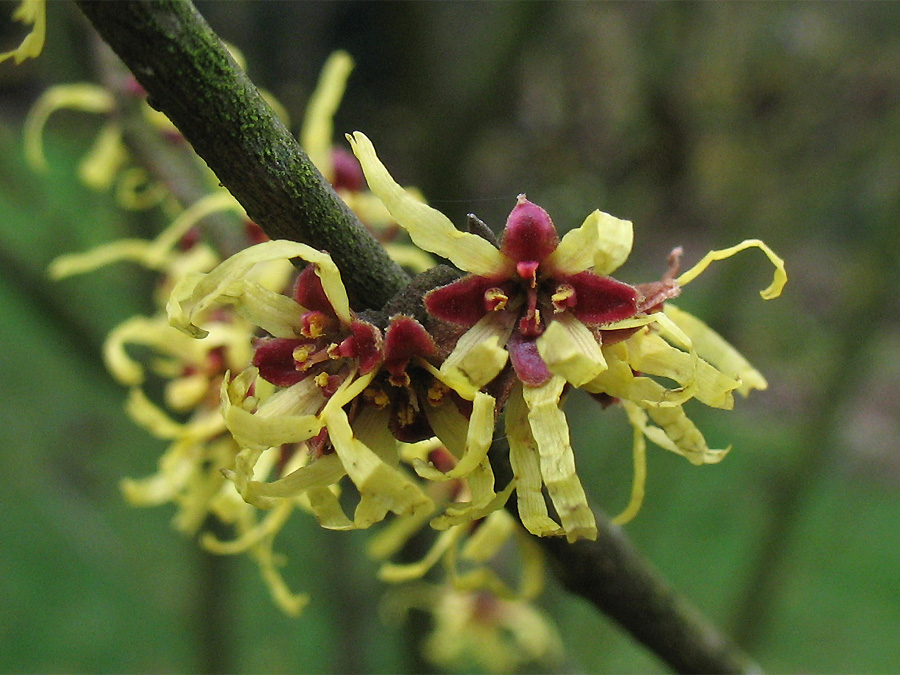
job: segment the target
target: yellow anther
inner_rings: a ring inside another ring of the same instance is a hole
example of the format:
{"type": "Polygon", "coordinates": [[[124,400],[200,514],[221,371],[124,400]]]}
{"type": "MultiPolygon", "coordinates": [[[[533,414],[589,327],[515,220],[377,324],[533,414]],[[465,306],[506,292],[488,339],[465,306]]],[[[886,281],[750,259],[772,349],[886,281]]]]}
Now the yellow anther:
{"type": "Polygon", "coordinates": [[[559,284],[556,291],[551,297],[554,308],[554,313],[558,313],[563,311],[568,307],[572,306],[575,295],[575,289],[569,284],[559,284]]]}
{"type": "Polygon", "coordinates": [[[505,309],[508,303],[509,297],[499,288],[494,287],[486,290],[484,296],[485,307],[490,311],[499,311],[505,309]]]}

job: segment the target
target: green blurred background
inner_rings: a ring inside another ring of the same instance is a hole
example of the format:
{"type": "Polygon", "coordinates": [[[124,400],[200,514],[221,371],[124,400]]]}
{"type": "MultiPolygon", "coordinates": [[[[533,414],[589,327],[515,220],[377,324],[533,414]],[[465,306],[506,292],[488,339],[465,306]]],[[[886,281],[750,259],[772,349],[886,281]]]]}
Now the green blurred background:
{"type": "MultiPolygon", "coordinates": [[[[659,278],[672,247],[685,246],[685,262],[748,237],[761,237],[787,260],[790,281],[783,298],[764,304],[757,292],[769,282],[770,266],[753,251],[714,267],[688,288],[679,303],[716,327],[768,376],[770,389],[738,402],[735,413],[689,410],[714,447],[735,446],[723,464],[700,468],[650,447],[647,500],[628,532],[663,574],[772,672],[900,672],[900,514],[898,264],[900,245],[900,5],[892,3],[274,3],[204,2],[198,6],[223,37],[246,52],[251,78],[277,95],[298,121],[322,63],[333,48],[347,48],[358,62],[336,123],[337,131],[365,130],[400,183],[419,185],[432,204],[460,223],[471,210],[497,230],[522,191],[548,210],[562,231],[577,225],[596,207],[635,222],[635,253],[616,276],[631,283],[659,278]]],[[[377,618],[384,589],[362,551],[367,534],[333,534],[297,517],[276,544],[291,556],[287,581],[314,598],[300,619],[280,615],[249,559],[210,559],[169,527],[172,509],[136,510],[124,504],[117,482],[152,472],[163,445],[133,425],[122,412],[124,393],[105,372],[98,352],[107,330],[134,313],[151,311],[147,274],[125,263],[56,284],[46,280],[46,266],[55,256],[125,236],[152,236],[162,224],[158,216],[122,213],[111,198],[80,186],[74,169],[101,122],[84,114],[62,113],[52,119],[47,139],[50,171],[36,176],[24,164],[21,140],[23,116],[46,85],[93,78],[85,28],[73,4],[50,2],[48,48],[37,62],[0,65],[0,425],[3,488],[0,521],[0,672],[394,672],[420,669],[406,630],[377,618]]],[[[623,508],[630,485],[630,432],[621,414],[575,396],[568,404],[580,474],[594,502],[611,513],[623,508]]],[[[659,672],[665,669],[606,619],[552,585],[542,604],[557,620],[569,651],[563,672],[659,672]]],[[[7,21],[15,4],[1,3],[2,50],[16,44],[22,28],[7,21]]]]}

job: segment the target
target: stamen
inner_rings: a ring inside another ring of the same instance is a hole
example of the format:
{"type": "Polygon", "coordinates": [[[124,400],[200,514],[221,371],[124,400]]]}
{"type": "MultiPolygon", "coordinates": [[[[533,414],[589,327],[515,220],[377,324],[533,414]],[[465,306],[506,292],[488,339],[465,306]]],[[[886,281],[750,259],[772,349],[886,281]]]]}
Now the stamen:
{"type": "Polygon", "coordinates": [[[484,299],[485,309],[488,311],[500,311],[506,308],[509,298],[500,288],[494,287],[486,290],[484,294],[484,299]]]}
{"type": "Polygon", "coordinates": [[[554,308],[554,313],[558,313],[576,305],[577,299],[576,291],[572,285],[567,283],[562,283],[557,286],[556,292],[550,297],[554,308]]]}
{"type": "Polygon", "coordinates": [[[449,387],[439,380],[435,379],[427,391],[427,399],[432,406],[442,405],[444,397],[449,391],[449,387]]]}
{"type": "Polygon", "coordinates": [[[325,326],[328,318],[321,312],[315,311],[310,311],[302,315],[301,320],[301,335],[310,338],[319,338],[324,332],[325,326]]]}

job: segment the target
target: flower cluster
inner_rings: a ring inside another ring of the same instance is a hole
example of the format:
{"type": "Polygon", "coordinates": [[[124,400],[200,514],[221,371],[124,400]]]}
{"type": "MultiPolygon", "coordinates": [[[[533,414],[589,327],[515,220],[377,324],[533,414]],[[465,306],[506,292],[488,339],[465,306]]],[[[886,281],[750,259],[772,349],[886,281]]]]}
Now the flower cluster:
{"type": "MultiPolygon", "coordinates": [[[[303,145],[335,190],[407,270],[424,273],[382,311],[357,313],[351,307],[337,266],[328,253],[297,242],[267,240],[231,195],[210,181],[208,192],[186,208],[174,207],[170,189],[133,167],[114,113],[119,103],[110,91],[88,84],[49,89],[26,123],[26,149],[35,167],[45,166],[41,135],[51,113],[68,106],[109,116],[80,173],[90,187],[105,188],[118,181],[120,201],[130,209],[164,204],[174,210],[172,224],[154,241],[127,240],[57,260],[50,271],[58,278],[120,260],[133,260],[161,273],[157,299],[166,311],[125,321],[109,335],[104,354],[111,373],[130,389],[127,411],[141,426],[169,443],[155,476],[122,482],[126,497],[136,505],[177,504],[176,528],[197,534],[211,516],[233,527],[233,540],[202,536],[205,547],[220,554],[248,553],[255,558],[278,604],[295,615],[309,599],[290,591],[278,568],[273,542],[293,510],[307,511],[329,530],[365,529],[385,521],[370,543],[370,555],[381,562],[380,576],[390,582],[417,582],[442,566],[445,583],[412,586],[400,605],[426,607],[435,614],[436,631],[425,646],[437,664],[473,657],[499,672],[559,654],[559,637],[529,602],[543,589],[543,561],[531,535],[595,539],[598,530],[576,462],[563,405],[572,388],[583,389],[605,406],[619,404],[634,430],[635,475],[630,502],[616,521],[632,519],[643,501],[646,439],[697,464],[720,462],[728,450],[711,449],[683,408],[689,400],[730,410],[734,394],[767,387],[764,377],[708,326],[670,302],[711,263],[752,247],[764,251],[776,271],[762,298],[778,297],[787,279],[782,260],[759,239],[710,253],[686,272],[680,274],[680,248],[673,251],[666,274],[658,281],[633,285],[611,277],[632,252],[632,224],[596,210],[561,238],[547,211],[520,194],[498,239],[476,218],[471,233],[458,230],[448,218],[392,179],[365,134],[348,135],[352,154],[332,146],[333,122],[353,62],[338,52],[327,63],[299,134],[303,145]],[[226,210],[245,223],[237,252],[226,258],[203,238],[197,223],[226,210]],[[512,479],[498,485],[490,454],[498,421],[503,425],[512,479]],[[438,533],[421,561],[394,563],[392,558],[428,525],[438,533]],[[143,388],[150,377],[163,383],[163,402],[153,402],[143,388]],[[450,261],[462,272],[434,268],[434,256],[450,261]],[[503,508],[515,493],[519,521],[503,508]],[[133,358],[136,345],[154,354],[149,361],[133,358]],[[389,243],[403,231],[416,246],[389,243]]],[[[15,17],[35,27],[18,49],[0,55],[18,61],[38,54],[44,33],[43,1],[24,0],[15,17]]],[[[148,124],[183,147],[172,125],[143,105],[148,124]]]]}
{"type": "Polygon", "coordinates": [[[568,387],[581,388],[605,401],[620,400],[635,431],[636,476],[632,501],[620,521],[635,515],[642,496],[644,437],[699,464],[720,461],[726,451],[710,449],[702,435],[685,414],[682,405],[691,398],[725,410],[733,406],[732,392],[765,388],[765,379],[727,343],[703,323],[667,302],[711,263],[753,246],[762,250],[776,267],[773,282],[761,295],[766,299],[778,296],[786,280],[783,262],[760,240],[748,240],[731,248],[709,253],[696,266],[677,277],[679,252],[673,253],[668,274],[660,281],[632,286],[609,277],[629,256],[632,240],[632,224],[596,210],[561,239],[547,212],[520,195],[497,245],[486,238],[457,230],[444,215],[416,199],[393,181],[368,138],[358,132],[348,137],[372,189],[417,245],[454,263],[469,275],[429,292],[423,300],[432,319],[457,327],[455,345],[440,365],[443,372],[463,371],[474,385],[493,393],[504,411],[520,517],[532,534],[595,538],[595,521],[576,471],[566,420],[560,406],[568,387]],[[559,522],[551,516],[542,491],[545,487],[559,522]],[[669,389],[653,377],[672,379],[678,386],[669,389]]]}

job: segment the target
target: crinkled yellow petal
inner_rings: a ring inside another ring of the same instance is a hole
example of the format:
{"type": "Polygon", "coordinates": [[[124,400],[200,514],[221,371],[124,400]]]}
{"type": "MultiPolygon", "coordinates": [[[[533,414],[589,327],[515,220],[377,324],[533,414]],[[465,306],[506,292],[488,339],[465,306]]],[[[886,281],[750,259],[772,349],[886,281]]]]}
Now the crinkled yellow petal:
{"type": "Polygon", "coordinates": [[[206,275],[191,275],[181,280],[173,290],[167,309],[171,324],[195,337],[204,337],[207,332],[194,325],[194,320],[201,316],[204,311],[228,297],[233,290],[234,284],[242,279],[259,263],[294,258],[300,258],[314,264],[326,295],[340,320],[347,324],[351,323],[351,318],[348,298],[337,267],[328,254],[316,250],[304,244],[282,240],[273,240],[252,246],[230,257],[206,275]]]}
{"type": "MultiPolygon", "coordinates": [[[[474,390],[480,389],[495,378],[505,366],[508,359],[508,353],[504,347],[515,324],[516,316],[509,312],[489,312],[459,338],[454,348],[441,365],[442,381],[446,378],[451,378],[444,383],[452,387],[451,382],[459,382],[474,390]]],[[[461,396],[471,400],[471,396],[458,391],[461,396]]]]}
{"type": "Polygon", "coordinates": [[[574,386],[579,387],[597,377],[607,366],[600,344],[594,334],[580,321],[575,316],[564,312],[554,317],[547,325],[547,329],[536,341],[538,351],[551,373],[563,378],[574,386]]]}
{"type": "Polygon", "coordinates": [[[417,514],[394,518],[383,527],[378,532],[368,539],[366,549],[369,556],[376,560],[384,560],[399,552],[408,541],[425,526],[432,514],[422,511],[417,514]]]}
{"type": "Polygon", "coordinates": [[[201,544],[208,550],[214,553],[228,555],[250,552],[259,566],[263,577],[275,602],[283,612],[291,616],[297,616],[309,602],[309,597],[305,594],[298,594],[291,591],[278,570],[281,562],[272,549],[274,538],[281,530],[295,506],[289,502],[282,502],[255,526],[245,529],[235,540],[224,542],[219,540],[206,532],[201,539],[201,544]]]}
{"type": "Polygon", "coordinates": [[[117,175],[128,160],[128,152],[123,142],[121,130],[117,125],[107,124],[100,131],[90,151],[78,165],[78,178],[89,188],[100,191],[108,189],[113,183],[117,175]]]}
{"type": "Polygon", "coordinates": [[[203,197],[186,209],[153,241],[126,239],[112,242],[82,254],[70,254],[61,256],[53,261],[48,269],[51,278],[57,279],[94,270],[109,263],[124,260],[137,262],[151,269],[161,270],[172,264],[173,260],[183,254],[174,254],[173,250],[186,233],[201,220],[212,213],[225,210],[233,210],[243,214],[243,209],[228,192],[219,192],[203,197]]]}
{"type": "Polygon", "coordinates": [[[778,297],[787,281],[787,276],[783,260],[778,256],[763,242],[757,239],[749,239],[726,249],[710,251],[693,267],[679,276],[677,280],[680,285],[684,286],[701,274],[712,262],[726,259],[743,250],[755,247],[763,251],[775,268],[772,284],[759,293],[766,300],[778,297]]]}
{"type": "Polygon", "coordinates": [[[646,374],[670,378],[682,385],[687,393],[709,406],[730,410],[733,406],[733,398],[731,392],[741,386],[738,381],[724,374],[702,359],[694,352],[688,353],[670,345],[658,335],[652,332],[646,331],[628,340],[628,363],[635,370],[646,374]]]}
{"type": "Polygon", "coordinates": [[[386,243],[383,246],[391,259],[402,267],[410,271],[415,274],[419,274],[432,268],[437,264],[432,256],[418,248],[410,244],[386,243]]]}
{"type": "Polygon", "coordinates": [[[381,580],[391,583],[400,583],[422,578],[444,556],[446,552],[460,540],[465,533],[464,528],[453,528],[440,534],[425,556],[417,562],[405,564],[385,563],[379,570],[378,575],[381,580]]]}
{"type": "Polygon", "coordinates": [[[610,274],[622,265],[630,254],[633,242],[633,230],[631,221],[622,220],[595,209],[585,220],[581,226],[566,233],[555,250],[541,264],[549,269],[567,275],[577,274],[592,267],[597,274],[606,275],[610,274]]]}
{"type": "Polygon", "coordinates": [[[338,109],[344,94],[348,78],[354,66],[353,60],[346,51],[335,51],[330,55],[322,69],[317,86],[310,98],[306,108],[304,120],[300,133],[300,143],[313,163],[330,182],[334,179],[331,155],[333,142],[333,118],[338,109]]]}
{"type": "Polygon", "coordinates": [[[522,384],[517,384],[510,394],[505,411],[505,427],[510,450],[510,462],[515,478],[519,517],[524,527],[530,532],[538,536],[549,536],[563,533],[559,525],[549,517],[545,500],[541,490],[543,483],[539,451],[529,423],[528,410],[522,392],[522,384]]]}
{"type": "Polygon", "coordinates": [[[65,108],[92,113],[108,113],[114,110],[115,102],[112,93],[98,85],[83,83],[56,85],[46,90],[38,99],[27,115],[23,130],[24,143],[26,160],[35,171],[45,171],[48,167],[43,150],[43,130],[50,115],[57,110],[65,108]]]}
{"type": "Polygon", "coordinates": [[[625,404],[624,408],[633,428],[633,466],[634,474],[630,500],[625,509],[611,521],[617,525],[622,525],[632,520],[639,512],[644,499],[647,470],[646,465],[646,444],[643,431],[643,426],[637,416],[638,408],[631,404],[625,404]]]}
{"type": "Polygon", "coordinates": [[[644,410],[629,402],[623,401],[623,406],[630,407],[629,418],[632,424],[639,426],[646,437],[662,448],[683,456],[696,465],[719,463],[730,450],[730,446],[724,450],[710,449],[701,433],[685,414],[681,406],[669,407],[652,407],[644,410]],[[648,416],[657,426],[648,425],[648,416]]]}
{"type": "Polygon", "coordinates": [[[318,487],[327,487],[338,482],[346,473],[340,461],[336,455],[327,455],[317,459],[305,466],[299,468],[279,479],[271,482],[249,481],[242,495],[247,502],[265,508],[275,504],[280,500],[299,497],[311,489],[318,487]]]}
{"type": "MultiPolygon", "coordinates": [[[[467,477],[486,460],[493,436],[494,424],[494,398],[482,392],[476,392],[473,402],[473,409],[469,420],[464,452],[459,457],[459,461],[453,469],[443,472],[424,462],[418,461],[414,463],[415,470],[420,476],[429,480],[443,481],[467,477]]],[[[445,420],[446,416],[432,413],[428,419],[445,420]]],[[[448,411],[453,407],[451,403],[439,407],[448,411]]],[[[433,429],[440,439],[439,429],[433,429]]]]}
{"type": "Polygon", "coordinates": [[[568,425],[564,414],[560,407],[560,399],[565,383],[564,377],[555,376],[541,387],[523,387],[523,396],[528,408],[528,420],[540,454],[540,468],[542,477],[569,542],[580,538],[597,539],[596,522],[575,469],[574,454],[570,445],[568,425]]]}
{"type": "Polygon", "coordinates": [[[141,389],[131,388],[126,403],[126,410],[132,419],[156,437],[164,439],[173,439],[183,435],[185,427],[182,423],[177,422],[149,400],[141,389]]]}
{"type": "Polygon", "coordinates": [[[209,374],[199,372],[180,377],[174,378],[165,383],[164,396],[165,403],[170,409],[178,411],[189,411],[208,398],[211,388],[211,382],[209,374]]]}
{"type": "Polygon", "coordinates": [[[348,475],[360,494],[360,501],[356,509],[353,522],[354,527],[363,529],[383,519],[389,511],[402,515],[419,512],[423,510],[432,511],[434,507],[433,501],[411,480],[398,469],[387,463],[355,436],[342,405],[352,396],[359,395],[371,381],[376,373],[372,372],[350,384],[349,378],[330,399],[320,416],[327,426],[330,439],[348,475]]]}
{"type": "Polygon", "coordinates": [[[425,250],[448,259],[459,268],[477,275],[490,276],[499,276],[508,272],[512,264],[499,250],[486,240],[476,235],[458,230],[445,215],[413,197],[394,181],[377,156],[370,140],[360,132],[346,135],[354,153],[360,162],[371,191],[379,197],[399,224],[407,231],[415,244],[425,250]]]}
{"type": "Polygon", "coordinates": [[[276,507],[266,514],[264,518],[259,519],[253,527],[243,529],[236,538],[226,541],[221,540],[208,531],[200,537],[200,542],[203,547],[211,552],[221,555],[237,555],[247,551],[280,531],[295,508],[295,504],[289,501],[281,501],[276,507]]]}
{"type": "Polygon", "coordinates": [[[139,384],[144,380],[144,368],[140,361],[131,358],[124,347],[129,344],[149,347],[159,353],[173,356],[179,363],[179,371],[186,364],[199,363],[207,352],[208,347],[173,329],[162,316],[154,317],[135,316],[128,319],[113,329],[104,341],[103,354],[105,363],[110,372],[120,383],[131,386],[139,384]]]}
{"type": "Polygon", "coordinates": [[[500,550],[515,533],[517,525],[513,517],[507,511],[496,511],[488,516],[468,538],[460,551],[460,559],[477,562],[487,562],[496,556],[500,550]]]}
{"type": "Polygon", "coordinates": [[[271,290],[254,281],[240,280],[225,290],[220,298],[222,304],[233,304],[236,313],[253,325],[262,329],[274,337],[287,338],[297,338],[305,309],[292,299],[282,293],[271,290]]]}
{"type": "Polygon", "coordinates": [[[46,9],[44,0],[22,0],[12,15],[13,19],[27,25],[31,25],[32,29],[16,49],[0,53],[0,63],[10,58],[14,58],[16,65],[21,64],[24,60],[39,56],[43,48],[46,36],[46,9]]]}
{"type": "Polygon", "coordinates": [[[241,405],[243,398],[237,385],[224,381],[222,387],[222,412],[226,426],[241,447],[263,449],[307,440],[317,434],[325,423],[315,414],[324,402],[324,397],[310,377],[272,395],[259,408],[255,414],[244,409],[241,405]]]}
{"type": "Polygon", "coordinates": [[[499,493],[493,493],[494,477],[489,464],[486,460],[480,467],[466,479],[472,493],[472,499],[468,502],[452,503],[447,506],[444,514],[431,520],[431,527],[436,530],[444,530],[454,526],[463,525],[488,516],[503,509],[516,486],[515,478],[499,493]],[[481,483],[485,487],[478,487],[481,483]]]}
{"type": "Polygon", "coordinates": [[[656,405],[674,405],[669,399],[671,394],[666,388],[649,378],[635,375],[628,361],[628,352],[623,342],[603,348],[608,364],[608,368],[591,381],[581,387],[591,393],[604,393],[620,399],[633,401],[643,406],[656,405]]]}
{"type": "Polygon", "coordinates": [[[323,487],[314,487],[309,490],[307,494],[312,512],[322,528],[336,530],[348,530],[357,528],[355,523],[348,518],[341,507],[338,496],[331,488],[323,487]]]}
{"type": "Polygon", "coordinates": [[[723,373],[736,379],[741,383],[737,391],[746,397],[752,389],[764,390],[769,386],[764,376],[749,363],[738,351],[716,332],[698,318],[666,302],[664,309],[665,314],[689,336],[699,356],[706,360],[723,373]]]}

